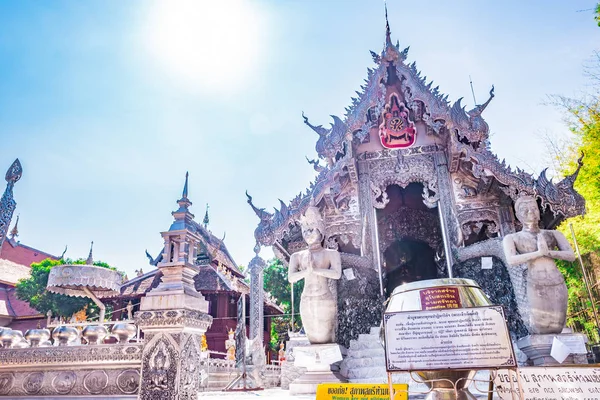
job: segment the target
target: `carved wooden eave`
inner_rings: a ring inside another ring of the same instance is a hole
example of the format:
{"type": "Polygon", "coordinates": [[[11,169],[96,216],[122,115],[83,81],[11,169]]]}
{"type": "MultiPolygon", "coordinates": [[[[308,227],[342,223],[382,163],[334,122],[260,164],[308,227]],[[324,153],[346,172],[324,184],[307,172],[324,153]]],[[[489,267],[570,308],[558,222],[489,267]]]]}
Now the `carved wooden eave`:
{"type": "Polygon", "coordinates": [[[460,159],[471,161],[473,166],[471,171],[475,177],[482,179],[494,178],[501,184],[500,189],[510,198],[514,201],[521,195],[533,195],[540,199],[543,214],[550,214],[542,217],[546,229],[550,229],[559,224],[563,219],[585,214],[585,200],[574,188],[575,181],[582,163],[580,158],[578,169],[571,175],[566,177],[561,181],[555,184],[546,177],[546,168],[537,179],[530,174],[518,168],[514,170],[504,160],[500,161],[496,155],[485,147],[474,149],[469,145],[465,145],[461,143],[455,143],[460,150],[455,154],[460,154],[460,159]]]}
{"type": "MultiPolygon", "coordinates": [[[[329,227],[339,225],[341,230],[346,230],[341,226],[347,224],[347,218],[342,225],[336,215],[344,215],[343,209],[347,206],[344,199],[356,195],[357,174],[356,169],[356,162],[349,152],[330,168],[323,169],[305,192],[299,194],[287,205],[280,200],[280,209],[275,208],[273,214],[255,206],[252,201],[252,197],[248,195],[248,202],[260,219],[260,222],[254,233],[256,241],[261,245],[270,246],[277,242],[281,243],[285,239],[289,239],[290,234],[296,227],[296,223],[309,206],[312,198],[322,210],[329,227]]],[[[330,234],[337,234],[335,227],[332,232],[326,232],[330,234]]]]}

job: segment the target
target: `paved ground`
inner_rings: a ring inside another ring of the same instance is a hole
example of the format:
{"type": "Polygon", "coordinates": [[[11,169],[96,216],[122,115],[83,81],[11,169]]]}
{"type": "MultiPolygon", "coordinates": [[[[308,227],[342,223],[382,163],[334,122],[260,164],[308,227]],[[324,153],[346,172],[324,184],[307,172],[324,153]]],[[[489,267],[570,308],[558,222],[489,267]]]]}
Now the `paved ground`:
{"type": "MultiPolygon", "coordinates": [[[[275,389],[269,389],[260,391],[246,392],[203,392],[199,394],[199,400],[259,400],[278,400],[282,399],[305,400],[315,400],[316,396],[314,395],[305,395],[291,396],[289,391],[277,388],[275,389]]],[[[413,400],[424,399],[425,395],[410,395],[409,399],[413,400]]],[[[479,394],[474,393],[479,400],[487,399],[487,395],[479,394]]]]}

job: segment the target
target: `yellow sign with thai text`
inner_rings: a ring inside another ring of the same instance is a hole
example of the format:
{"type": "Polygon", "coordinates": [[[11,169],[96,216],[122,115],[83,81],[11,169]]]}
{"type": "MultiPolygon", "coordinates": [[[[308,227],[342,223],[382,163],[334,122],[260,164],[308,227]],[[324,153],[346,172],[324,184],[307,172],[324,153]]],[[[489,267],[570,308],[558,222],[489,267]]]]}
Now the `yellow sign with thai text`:
{"type": "MultiPolygon", "coordinates": [[[[388,384],[362,384],[340,383],[336,384],[330,383],[320,384],[317,386],[316,400],[390,400],[389,389],[388,384]]],[[[393,384],[394,396],[392,400],[408,400],[408,384],[393,384]]]]}

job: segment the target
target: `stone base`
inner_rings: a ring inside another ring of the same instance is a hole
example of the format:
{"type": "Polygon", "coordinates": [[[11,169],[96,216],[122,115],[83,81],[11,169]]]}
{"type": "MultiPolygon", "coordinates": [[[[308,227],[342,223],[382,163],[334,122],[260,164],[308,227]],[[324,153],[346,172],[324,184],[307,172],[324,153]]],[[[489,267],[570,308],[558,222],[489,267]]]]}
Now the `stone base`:
{"type": "MultiPolygon", "coordinates": [[[[583,338],[584,342],[587,342],[587,336],[579,333],[562,333],[560,334],[537,334],[529,335],[518,340],[516,344],[519,349],[527,355],[528,359],[532,362],[534,366],[562,365],[550,355],[554,338],[555,337],[562,341],[561,338],[565,338],[564,342],[578,338],[583,338]]],[[[587,358],[587,354],[570,354],[561,364],[588,364],[587,358]]]]}
{"type": "Polygon", "coordinates": [[[290,394],[294,395],[307,394],[316,394],[317,386],[322,383],[332,383],[347,382],[341,375],[332,373],[331,365],[342,360],[341,350],[339,345],[335,344],[323,344],[321,345],[311,345],[303,347],[295,347],[294,352],[295,361],[294,365],[298,367],[305,367],[306,371],[289,385],[290,394]]]}

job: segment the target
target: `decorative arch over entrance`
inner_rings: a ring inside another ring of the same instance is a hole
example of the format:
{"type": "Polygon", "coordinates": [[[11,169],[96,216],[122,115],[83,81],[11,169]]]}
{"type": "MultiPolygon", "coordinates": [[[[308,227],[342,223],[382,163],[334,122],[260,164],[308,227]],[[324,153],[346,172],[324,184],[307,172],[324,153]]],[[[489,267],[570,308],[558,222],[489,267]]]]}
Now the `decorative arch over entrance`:
{"type": "Polygon", "coordinates": [[[443,253],[443,240],[437,210],[429,208],[423,201],[422,194],[425,189],[423,184],[416,182],[412,182],[403,187],[396,185],[387,186],[382,194],[387,199],[385,207],[376,211],[379,237],[379,248],[384,275],[384,286],[389,294],[399,284],[428,279],[434,279],[444,274],[443,264],[438,268],[439,255],[443,253]]]}
{"type": "Polygon", "coordinates": [[[428,208],[435,208],[440,197],[438,186],[438,180],[435,168],[434,158],[430,155],[408,156],[404,156],[399,151],[397,157],[384,160],[374,165],[371,174],[371,193],[374,207],[378,209],[382,209],[386,207],[389,201],[388,195],[385,190],[390,186],[395,185],[405,188],[412,183],[422,183],[421,200],[428,208]]]}

